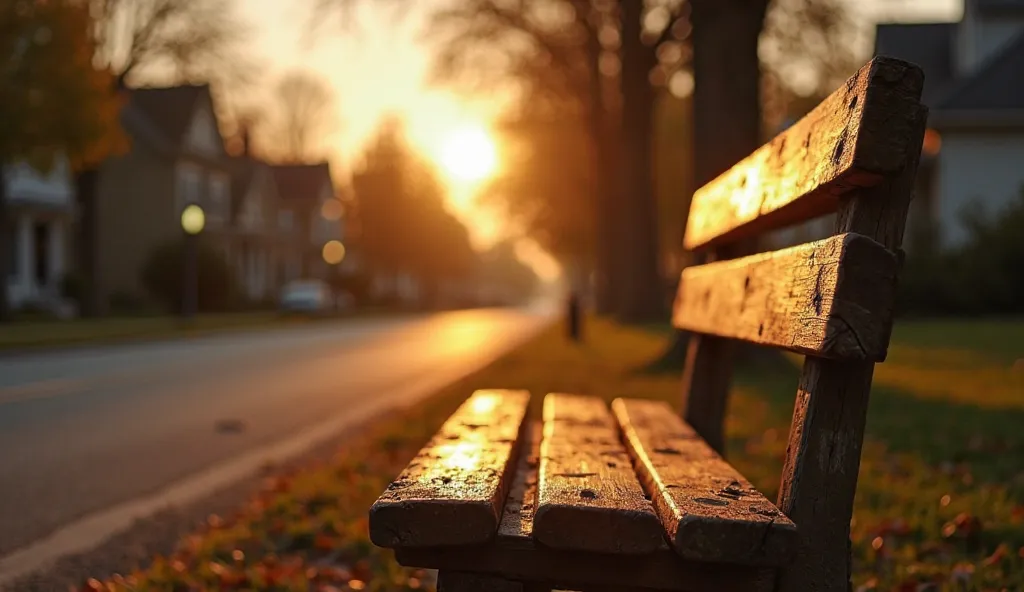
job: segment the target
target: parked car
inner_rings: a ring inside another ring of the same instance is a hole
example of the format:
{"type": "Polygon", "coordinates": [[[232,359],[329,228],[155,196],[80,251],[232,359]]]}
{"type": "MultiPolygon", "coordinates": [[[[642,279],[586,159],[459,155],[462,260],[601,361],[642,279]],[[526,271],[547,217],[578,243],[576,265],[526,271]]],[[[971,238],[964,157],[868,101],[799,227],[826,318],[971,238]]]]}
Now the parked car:
{"type": "Polygon", "coordinates": [[[279,303],[279,311],[286,314],[328,315],[333,313],[336,308],[334,299],[331,289],[326,283],[319,280],[296,280],[285,285],[281,292],[279,303]]]}

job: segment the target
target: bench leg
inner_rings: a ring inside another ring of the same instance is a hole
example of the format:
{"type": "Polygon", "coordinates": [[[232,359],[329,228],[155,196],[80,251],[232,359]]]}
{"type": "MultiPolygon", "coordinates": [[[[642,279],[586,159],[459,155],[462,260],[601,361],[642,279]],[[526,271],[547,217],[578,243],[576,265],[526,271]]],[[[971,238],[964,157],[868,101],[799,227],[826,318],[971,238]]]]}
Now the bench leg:
{"type": "Polygon", "coordinates": [[[550,592],[550,586],[540,584],[519,582],[489,575],[445,570],[440,570],[438,576],[438,592],[550,592]]]}

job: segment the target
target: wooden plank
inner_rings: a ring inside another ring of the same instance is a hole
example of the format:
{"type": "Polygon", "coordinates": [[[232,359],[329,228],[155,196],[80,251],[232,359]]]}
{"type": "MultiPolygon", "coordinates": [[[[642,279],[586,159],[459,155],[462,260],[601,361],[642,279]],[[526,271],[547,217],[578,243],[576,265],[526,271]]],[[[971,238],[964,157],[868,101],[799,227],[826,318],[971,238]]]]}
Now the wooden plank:
{"type": "Polygon", "coordinates": [[[785,565],[792,557],[798,544],[796,526],[733,468],[716,453],[662,401],[618,399],[611,406],[622,429],[628,449],[647,492],[675,550],[684,558],[700,561],[778,566],[785,565]]]}
{"type": "Polygon", "coordinates": [[[533,538],[546,545],[556,548],[611,553],[639,554],[652,552],[660,546],[664,533],[638,481],[619,437],[615,423],[605,403],[596,397],[549,393],[544,400],[544,432],[539,466],[538,505],[534,521],[533,538]]]}
{"type": "Polygon", "coordinates": [[[711,590],[726,592],[767,592],[773,589],[776,570],[771,568],[731,565],[727,566],[683,560],[663,543],[654,553],[643,555],[613,555],[557,550],[537,545],[532,536],[533,510],[536,506],[536,490],[542,429],[538,422],[524,430],[521,455],[502,519],[498,537],[490,543],[464,547],[400,548],[395,551],[400,564],[410,567],[471,571],[527,582],[548,582],[551,588],[575,590],[596,590],[601,586],[620,591],[661,590],[704,592],[711,590]]]}
{"type": "Polygon", "coordinates": [[[834,211],[839,207],[838,198],[857,188],[874,186],[885,177],[900,172],[911,152],[920,151],[920,144],[906,132],[919,99],[924,75],[917,66],[893,58],[876,57],[802,119],[693,195],[683,246],[691,250],[729,243],[834,211]]]}
{"type": "MultiPolygon", "coordinates": [[[[801,592],[805,590],[819,590],[825,592],[847,592],[850,588],[849,522],[852,514],[874,363],[837,361],[809,357],[805,360],[796,401],[779,496],[778,505],[799,527],[801,543],[795,561],[779,575],[779,592],[801,592]]],[[[883,183],[846,201],[838,213],[836,232],[860,232],[894,252],[900,249],[920,156],[919,149],[909,154],[901,170],[883,183]]],[[[919,147],[923,139],[927,116],[926,108],[918,105],[909,129],[893,128],[893,133],[910,135],[912,144],[919,147]]],[[[903,123],[903,116],[894,120],[903,123]]]]}
{"type": "Polygon", "coordinates": [[[371,507],[369,519],[370,536],[373,543],[383,547],[456,545],[485,542],[495,536],[512,473],[520,433],[529,403],[529,393],[521,391],[483,390],[476,392],[451,416],[428,444],[371,507]]]}
{"type": "Polygon", "coordinates": [[[847,233],[827,239],[774,252],[687,268],[683,272],[674,308],[673,322],[677,328],[782,348],[812,356],[880,361],[885,359],[891,329],[894,299],[899,262],[895,255],[873,240],[857,234],[847,233]]]}

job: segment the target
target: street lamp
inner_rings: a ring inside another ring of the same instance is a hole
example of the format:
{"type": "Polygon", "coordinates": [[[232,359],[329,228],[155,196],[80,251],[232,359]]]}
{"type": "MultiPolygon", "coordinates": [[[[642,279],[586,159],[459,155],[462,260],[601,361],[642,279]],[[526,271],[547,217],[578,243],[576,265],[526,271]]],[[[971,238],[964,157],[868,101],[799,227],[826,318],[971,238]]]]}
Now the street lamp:
{"type": "Polygon", "coordinates": [[[182,310],[183,316],[190,320],[195,316],[198,306],[198,237],[205,225],[205,214],[202,208],[196,204],[190,204],[183,209],[181,216],[181,226],[185,234],[184,249],[184,282],[182,310]]]}

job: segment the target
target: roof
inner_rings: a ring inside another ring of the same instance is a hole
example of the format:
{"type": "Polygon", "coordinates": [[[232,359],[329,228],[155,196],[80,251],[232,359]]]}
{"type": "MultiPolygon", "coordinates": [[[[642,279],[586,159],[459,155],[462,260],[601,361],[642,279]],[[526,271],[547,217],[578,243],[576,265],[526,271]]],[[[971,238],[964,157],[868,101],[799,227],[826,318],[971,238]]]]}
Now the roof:
{"type": "Polygon", "coordinates": [[[148,121],[162,137],[162,139],[174,147],[179,147],[194,114],[198,102],[203,99],[210,100],[210,87],[205,85],[186,85],[162,88],[138,88],[129,90],[129,106],[144,115],[148,121]]]}
{"type": "Polygon", "coordinates": [[[934,106],[936,110],[975,111],[1024,110],[1024,34],[1019,34],[1001,50],[984,62],[970,75],[957,81],[951,86],[943,91],[934,106]]]}
{"type": "Polygon", "coordinates": [[[324,184],[331,185],[331,177],[329,165],[326,161],[314,164],[273,165],[274,176],[281,198],[290,200],[303,199],[319,199],[324,184]]]}
{"type": "Polygon", "coordinates": [[[904,60],[918,65],[923,69],[925,76],[925,84],[922,99],[925,104],[932,105],[934,100],[954,78],[953,44],[957,23],[922,23],[920,24],[881,24],[876,27],[875,55],[884,55],[904,60]]]}

